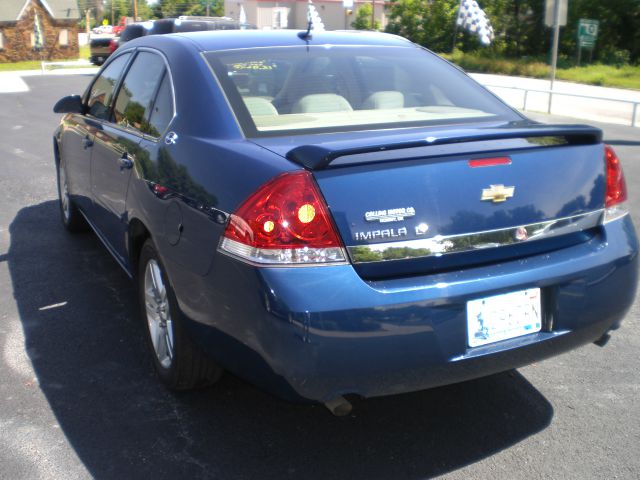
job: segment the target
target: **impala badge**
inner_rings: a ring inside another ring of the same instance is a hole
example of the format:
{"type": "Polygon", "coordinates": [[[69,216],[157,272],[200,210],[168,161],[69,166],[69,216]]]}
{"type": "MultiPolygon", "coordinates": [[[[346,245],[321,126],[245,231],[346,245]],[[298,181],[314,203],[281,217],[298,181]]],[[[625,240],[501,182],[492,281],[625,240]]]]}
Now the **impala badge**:
{"type": "Polygon", "coordinates": [[[487,189],[483,189],[481,199],[483,201],[489,200],[495,203],[501,203],[514,196],[515,186],[507,187],[501,184],[496,185],[492,185],[487,189]]]}

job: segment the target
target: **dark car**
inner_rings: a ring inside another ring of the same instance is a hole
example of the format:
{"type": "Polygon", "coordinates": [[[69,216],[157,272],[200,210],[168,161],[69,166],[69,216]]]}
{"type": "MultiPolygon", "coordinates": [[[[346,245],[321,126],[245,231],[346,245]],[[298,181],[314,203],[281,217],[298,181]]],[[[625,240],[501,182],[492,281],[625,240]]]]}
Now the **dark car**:
{"type": "Polygon", "coordinates": [[[111,35],[105,35],[92,37],[89,44],[90,46],[90,62],[99,66],[103,64],[106,60],[118,47],[118,37],[116,37],[111,35]]]}
{"type": "Polygon", "coordinates": [[[215,30],[228,30],[247,29],[246,25],[240,23],[228,17],[208,17],[184,16],[182,17],[149,21],[128,25],[123,31],[119,38],[118,46],[122,46],[127,42],[143,36],[176,33],[180,33],[215,30]]]}
{"type": "Polygon", "coordinates": [[[63,223],[71,232],[90,226],[139,288],[140,310],[159,377],[169,388],[184,389],[214,383],[224,368],[287,399],[323,402],[336,414],[349,412],[348,394],[370,397],[425,389],[516,368],[606,337],[617,326],[633,302],[637,282],[638,242],[626,205],[626,188],[620,162],[598,129],[581,125],[545,125],[531,121],[502,102],[448,62],[401,37],[363,32],[221,31],[144,37],[126,44],[111,57],[82,96],[64,97],[53,110],[65,114],[53,137],[63,223]]]}
{"type": "Polygon", "coordinates": [[[143,36],[213,30],[256,29],[252,24],[242,24],[228,17],[212,17],[182,16],[177,18],[163,19],[130,24],[126,26],[119,36],[95,37],[90,42],[90,62],[101,66],[107,58],[117,49],[129,41],[143,36]]]}

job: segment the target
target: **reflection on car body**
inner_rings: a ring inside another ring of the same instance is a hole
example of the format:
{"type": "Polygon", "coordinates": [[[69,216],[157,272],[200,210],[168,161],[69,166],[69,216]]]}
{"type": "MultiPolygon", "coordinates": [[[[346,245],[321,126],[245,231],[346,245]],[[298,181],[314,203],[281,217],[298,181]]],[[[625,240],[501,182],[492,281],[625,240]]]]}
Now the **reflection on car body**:
{"type": "Polygon", "coordinates": [[[66,114],[54,135],[62,218],[68,229],[78,230],[89,224],[123,268],[139,284],[140,308],[158,375],[169,388],[184,389],[214,383],[225,368],[284,398],[324,402],[335,414],[348,412],[347,393],[367,397],[407,392],[465,380],[524,365],[597,340],[617,326],[634,299],[637,279],[637,240],[626,206],[626,187],[618,158],[595,128],[579,125],[544,125],[528,120],[439,57],[399,37],[363,32],[318,32],[302,38],[295,32],[224,31],[143,37],[127,43],[110,58],[82,97],[65,97],[54,109],[66,114]]]}

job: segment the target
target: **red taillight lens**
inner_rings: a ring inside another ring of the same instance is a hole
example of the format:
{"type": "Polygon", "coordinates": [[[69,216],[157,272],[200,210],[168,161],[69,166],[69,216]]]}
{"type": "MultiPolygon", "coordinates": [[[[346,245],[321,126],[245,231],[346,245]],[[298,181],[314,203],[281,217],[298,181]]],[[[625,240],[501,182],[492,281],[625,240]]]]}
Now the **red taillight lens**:
{"type": "Polygon", "coordinates": [[[468,161],[468,165],[473,168],[494,166],[503,165],[509,165],[512,163],[510,157],[494,157],[490,158],[472,159],[468,161]]]}
{"type": "Polygon", "coordinates": [[[626,201],[627,199],[627,195],[626,184],[623,171],[619,159],[614,151],[609,145],[605,145],[605,152],[606,172],[607,176],[606,181],[606,186],[605,207],[608,208],[626,201]]]}
{"type": "Polygon", "coordinates": [[[243,203],[231,217],[224,233],[220,248],[224,251],[258,263],[289,264],[311,264],[344,262],[346,259],[342,245],[329,214],[328,209],[310,173],[303,171],[282,174],[263,185],[243,203]]]}
{"type": "Polygon", "coordinates": [[[110,53],[113,53],[118,47],[118,43],[115,39],[111,39],[109,45],[109,49],[110,53]]]}

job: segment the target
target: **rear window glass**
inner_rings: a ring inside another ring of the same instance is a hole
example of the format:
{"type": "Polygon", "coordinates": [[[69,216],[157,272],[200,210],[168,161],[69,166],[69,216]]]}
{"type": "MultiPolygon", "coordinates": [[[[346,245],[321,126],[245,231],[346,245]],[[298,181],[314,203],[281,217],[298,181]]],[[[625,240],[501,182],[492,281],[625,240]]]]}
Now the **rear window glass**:
{"type": "Polygon", "coordinates": [[[251,136],[305,133],[312,131],[334,131],[457,123],[482,120],[519,120],[518,115],[457,69],[435,55],[414,47],[321,46],[301,46],[235,50],[207,53],[206,57],[217,76],[246,134],[251,136]]]}
{"type": "Polygon", "coordinates": [[[120,42],[123,43],[131,40],[145,35],[149,31],[141,24],[134,24],[126,27],[123,31],[120,37],[120,42]]]}

